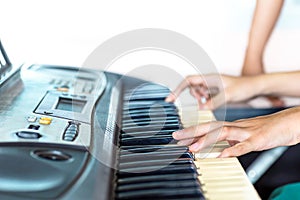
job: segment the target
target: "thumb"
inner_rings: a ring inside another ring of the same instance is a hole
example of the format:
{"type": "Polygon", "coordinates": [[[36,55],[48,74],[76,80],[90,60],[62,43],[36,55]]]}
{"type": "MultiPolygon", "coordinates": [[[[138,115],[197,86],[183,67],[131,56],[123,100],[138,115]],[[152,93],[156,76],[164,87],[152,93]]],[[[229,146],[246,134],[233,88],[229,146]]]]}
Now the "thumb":
{"type": "Polygon", "coordinates": [[[219,93],[213,97],[209,99],[208,98],[204,104],[203,102],[199,101],[199,108],[202,109],[206,109],[213,110],[221,106],[226,103],[226,101],[224,92],[221,92],[219,93]]]}
{"type": "Polygon", "coordinates": [[[226,103],[227,100],[226,99],[225,92],[223,91],[221,91],[210,99],[211,101],[212,106],[210,106],[214,108],[214,109],[219,107],[226,103]]]}

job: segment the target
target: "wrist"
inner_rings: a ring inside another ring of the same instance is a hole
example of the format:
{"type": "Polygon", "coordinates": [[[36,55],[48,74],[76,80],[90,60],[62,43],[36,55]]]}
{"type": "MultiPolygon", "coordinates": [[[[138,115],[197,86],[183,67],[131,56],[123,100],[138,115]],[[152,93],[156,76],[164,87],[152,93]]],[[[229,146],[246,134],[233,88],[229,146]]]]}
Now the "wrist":
{"type": "Polygon", "coordinates": [[[259,46],[253,45],[249,45],[246,49],[246,56],[244,57],[253,58],[251,59],[261,60],[263,59],[264,49],[264,48],[259,46]]]}
{"type": "Polygon", "coordinates": [[[248,51],[247,49],[245,56],[243,65],[241,74],[244,76],[251,76],[260,74],[264,73],[264,70],[262,53],[258,51],[256,51],[249,49],[248,51]]]}
{"type": "Polygon", "coordinates": [[[251,84],[253,88],[255,88],[253,96],[264,95],[265,95],[269,92],[268,89],[268,84],[266,80],[267,75],[263,74],[259,74],[261,75],[252,76],[251,79],[252,79],[251,84]]]}

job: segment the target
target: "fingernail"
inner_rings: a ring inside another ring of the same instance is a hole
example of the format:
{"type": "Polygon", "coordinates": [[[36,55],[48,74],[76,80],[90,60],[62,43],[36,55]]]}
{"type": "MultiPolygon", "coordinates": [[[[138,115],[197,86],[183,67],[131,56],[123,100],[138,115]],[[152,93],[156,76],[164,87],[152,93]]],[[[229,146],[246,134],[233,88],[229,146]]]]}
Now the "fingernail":
{"type": "Polygon", "coordinates": [[[170,95],[166,97],[165,101],[168,102],[172,101],[172,96],[170,95]]]}
{"type": "Polygon", "coordinates": [[[181,134],[177,131],[178,132],[173,132],[172,134],[173,138],[177,139],[178,135],[179,135],[181,134]]]}
{"type": "Polygon", "coordinates": [[[200,145],[199,143],[195,143],[190,146],[190,150],[195,151],[196,149],[197,151],[200,145]]]}
{"type": "Polygon", "coordinates": [[[205,97],[201,97],[201,103],[204,104],[208,101],[207,100],[205,97]]]}

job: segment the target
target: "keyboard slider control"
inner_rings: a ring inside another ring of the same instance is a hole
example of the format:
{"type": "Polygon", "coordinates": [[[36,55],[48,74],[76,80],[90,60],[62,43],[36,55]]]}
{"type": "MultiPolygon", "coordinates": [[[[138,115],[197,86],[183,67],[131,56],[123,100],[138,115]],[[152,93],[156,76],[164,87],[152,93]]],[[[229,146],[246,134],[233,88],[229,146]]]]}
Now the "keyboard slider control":
{"type": "Polygon", "coordinates": [[[69,121],[69,123],[64,132],[63,136],[63,140],[68,141],[74,141],[76,138],[79,132],[79,125],[81,124],[75,121],[69,121]]]}

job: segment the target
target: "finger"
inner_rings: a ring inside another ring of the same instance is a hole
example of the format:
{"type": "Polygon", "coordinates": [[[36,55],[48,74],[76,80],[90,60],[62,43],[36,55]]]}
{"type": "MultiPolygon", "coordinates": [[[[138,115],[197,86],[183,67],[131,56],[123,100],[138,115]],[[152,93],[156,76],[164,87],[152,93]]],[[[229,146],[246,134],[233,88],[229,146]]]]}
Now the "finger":
{"type": "Polygon", "coordinates": [[[273,96],[267,96],[267,98],[271,103],[273,106],[274,107],[284,107],[285,106],[285,102],[281,99],[279,97],[273,96]]]}
{"type": "Polygon", "coordinates": [[[176,100],[176,96],[172,93],[171,93],[165,98],[165,102],[174,102],[176,100]]]}
{"type": "Polygon", "coordinates": [[[233,140],[229,140],[228,142],[230,146],[233,146],[237,144],[238,142],[239,144],[239,141],[233,140]]]}
{"type": "MultiPolygon", "coordinates": [[[[191,138],[198,137],[202,136],[215,129],[222,127],[222,125],[226,122],[218,121],[213,121],[215,122],[210,122],[194,126],[189,127],[175,132],[172,134],[174,139],[179,140],[187,139],[191,138]]],[[[226,123],[228,123],[227,121],[226,123]]]]}
{"type": "Polygon", "coordinates": [[[184,89],[188,87],[189,85],[187,81],[187,79],[186,79],[184,80],[183,80],[173,92],[169,94],[165,100],[167,102],[174,102],[176,99],[184,89]]]}
{"type": "Polygon", "coordinates": [[[201,101],[202,97],[200,93],[199,94],[199,89],[196,87],[191,87],[190,90],[190,94],[195,97],[198,101],[201,101]]]}
{"type": "Polygon", "coordinates": [[[213,110],[221,106],[225,103],[226,103],[226,98],[224,92],[221,92],[219,93],[213,97],[207,100],[205,104],[201,105],[201,108],[204,109],[208,109],[213,110]]]}
{"type": "Polygon", "coordinates": [[[254,150],[253,146],[249,141],[245,141],[240,143],[239,143],[231,147],[224,149],[220,155],[219,156],[220,158],[229,157],[236,157],[242,155],[243,155],[250,152],[254,150]]]}
{"type": "Polygon", "coordinates": [[[210,98],[209,91],[207,87],[203,86],[201,86],[200,88],[199,86],[199,91],[200,95],[206,98],[206,99],[210,98]]]}
{"type": "Polygon", "coordinates": [[[177,142],[177,145],[184,146],[188,146],[194,143],[197,139],[195,138],[191,138],[189,139],[184,139],[177,142]]]}
{"type": "Polygon", "coordinates": [[[202,105],[205,105],[207,101],[208,96],[207,92],[204,91],[203,87],[196,85],[198,86],[194,86],[190,87],[190,94],[196,98],[198,103],[199,109],[207,109],[202,107],[204,106],[202,105]]]}
{"type": "Polygon", "coordinates": [[[203,149],[209,147],[209,146],[218,142],[225,139],[226,136],[225,135],[223,131],[222,133],[222,128],[218,128],[218,129],[213,130],[205,135],[201,137],[189,147],[189,150],[193,152],[198,152],[203,149]]]}
{"type": "Polygon", "coordinates": [[[203,101],[202,99],[200,103],[199,101],[199,109],[202,110],[214,110],[215,108],[213,102],[212,103],[211,99],[203,99],[203,101]]]}
{"type": "Polygon", "coordinates": [[[236,127],[233,127],[228,124],[227,124],[223,127],[222,127],[214,129],[200,138],[190,146],[190,150],[193,152],[197,152],[212,145],[216,143],[224,140],[228,140],[228,138],[232,138],[234,136],[239,135],[240,129],[236,127]]]}
{"type": "Polygon", "coordinates": [[[178,86],[165,100],[167,102],[174,102],[179,95],[180,95],[182,91],[188,87],[193,85],[202,84],[203,82],[203,80],[201,76],[197,76],[197,75],[195,76],[189,76],[182,81],[178,86]]]}

